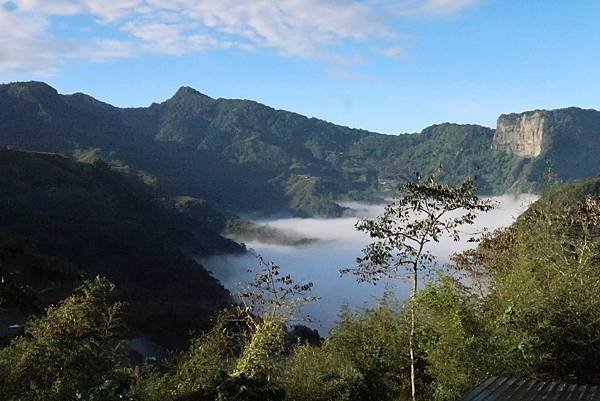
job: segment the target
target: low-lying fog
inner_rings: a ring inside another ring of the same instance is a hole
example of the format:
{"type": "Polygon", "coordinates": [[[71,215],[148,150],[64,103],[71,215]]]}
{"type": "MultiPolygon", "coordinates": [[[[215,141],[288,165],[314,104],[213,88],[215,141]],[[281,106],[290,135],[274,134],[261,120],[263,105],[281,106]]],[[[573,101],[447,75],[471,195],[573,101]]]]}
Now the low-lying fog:
{"type": "MultiPolygon", "coordinates": [[[[354,225],[359,217],[346,217],[337,219],[289,218],[257,221],[281,229],[292,230],[304,236],[321,240],[311,244],[295,247],[269,245],[256,242],[247,243],[248,248],[268,259],[280,264],[283,273],[292,275],[296,283],[312,282],[314,286],[313,295],[320,297],[319,301],[303,307],[302,315],[309,315],[312,319],[310,326],[318,329],[321,335],[326,335],[336,321],[342,306],[346,305],[353,309],[373,305],[382,295],[387,284],[392,286],[399,299],[407,298],[410,290],[410,282],[404,281],[391,283],[381,282],[377,285],[366,283],[358,283],[352,275],[340,275],[339,269],[353,266],[362,249],[370,240],[366,234],[355,230],[354,225]]],[[[255,273],[248,273],[249,268],[256,269],[256,257],[250,254],[242,257],[228,256],[219,256],[201,260],[204,265],[230,290],[234,293],[241,287],[243,282],[251,281],[255,273]]],[[[466,233],[481,231],[484,227],[490,230],[510,225],[537,197],[533,195],[512,196],[506,195],[493,198],[498,204],[497,208],[479,217],[475,225],[465,228],[466,233]]],[[[452,253],[475,246],[465,241],[456,242],[446,239],[430,248],[437,257],[440,265],[447,261],[452,253]]],[[[377,206],[353,203],[345,205],[356,210],[357,216],[375,216],[383,211],[383,206],[377,206]]],[[[470,235],[464,235],[466,240],[470,235]]]]}

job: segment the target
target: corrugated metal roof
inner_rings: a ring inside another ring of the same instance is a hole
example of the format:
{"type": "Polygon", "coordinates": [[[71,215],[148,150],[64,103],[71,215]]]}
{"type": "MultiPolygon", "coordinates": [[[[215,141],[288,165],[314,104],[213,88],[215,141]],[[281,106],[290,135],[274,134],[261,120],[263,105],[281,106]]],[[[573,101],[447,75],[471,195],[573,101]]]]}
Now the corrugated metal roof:
{"type": "Polygon", "coordinates": [[[479,385],[464,395],[461,401],[600,401],[600,391],[598,386],[558,383],[547,383],[534,380],[510,378],[504,377],[492,377],[479,385]]]}

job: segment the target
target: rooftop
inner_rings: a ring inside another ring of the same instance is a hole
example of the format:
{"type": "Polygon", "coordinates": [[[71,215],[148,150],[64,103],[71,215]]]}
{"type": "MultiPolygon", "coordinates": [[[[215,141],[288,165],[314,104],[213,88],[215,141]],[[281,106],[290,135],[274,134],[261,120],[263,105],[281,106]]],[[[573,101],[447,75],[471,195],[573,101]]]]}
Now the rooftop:
{"type": "Polygon", "coordinates": [[[483,382],[464,395],[461,401],[561,401],[600,401],[600,392],[597,386],[575,384],[557,383],[548,383],[535,380],[500,377],[492,377],[483,382]]]}

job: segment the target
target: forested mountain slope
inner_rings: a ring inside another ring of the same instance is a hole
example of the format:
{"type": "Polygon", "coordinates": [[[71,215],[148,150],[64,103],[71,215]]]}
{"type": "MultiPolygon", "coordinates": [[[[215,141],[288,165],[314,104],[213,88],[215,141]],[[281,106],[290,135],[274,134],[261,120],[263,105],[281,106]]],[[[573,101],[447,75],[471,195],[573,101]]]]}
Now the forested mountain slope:
{"type": "MultiPolygon", "coordinates": [[[[187,338],[188,332],[205,326],[211,314],[231,302],[229,293],[190,257],[244,251],[243,247],[221,236],[199,222],[161,206],[149,196],[146,189],[113,171],[102,162],[91,164],[78,163],[58,155],[6,150],[0,151],[0,266],[12,280],[11,288],[1,287],[4,292],[18,290],[34,297],[28,308],[40,307],[38,296],[43,289],[52,289],[60,295],[65,293],[82,277],[105,276],[116,285],[115,296],[130,303],[128,309],[134,332],[149,335],[164,345],[176,345],[187,338]]],[[[14,295],[16,301],[24,300],[14,295]]],[[[58,296],[48,300],[52,303],[58,296]]]]}
{"type": "Polygon", "coordinates": [[[475,125],[441,124],[428,127],[418,134],[386,135],[344,127],[245,100],[213,99],[191,88],[181,87],[171,99],[143,108],[122,109],[103,103],[83,94],[61,95],[43,82],[27,82],[0,85],[0,145],[43,151],[58,152],[84,161],[105,160],[114,168],[139,178],[149,185],[158,185],[172,196],[188,196],[205,199],[233,212],[258,212],[264,214],[287,212],[308,215],[335,216],[344,211],[335,201],[341,199],[372,199],[392,191],[398,182],[413,177],[417,171],[424,175],[442,167],[442,178],[451,183],[475,174],[481,193],[496,194],[508,191],[541,190],[556,182],[595,175],[600,172],[600,161],[596,156],[599,146],[600,112],[573,108],[553,111],[539,111],[501,116],[496,130],[475,125]]]}

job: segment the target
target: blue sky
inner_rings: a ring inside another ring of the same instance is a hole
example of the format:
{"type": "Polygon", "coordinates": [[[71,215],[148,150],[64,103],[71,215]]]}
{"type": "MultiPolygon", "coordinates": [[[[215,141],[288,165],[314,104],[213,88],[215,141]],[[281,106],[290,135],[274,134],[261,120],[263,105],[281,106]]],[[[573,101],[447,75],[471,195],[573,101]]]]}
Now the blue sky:
{"type": "Polygon", "coordinates": [[[532,109],[574,106],[600,109],[600,1],[591,0],[227,0],[0,0],[0,81],[44,80],[65,94],[80,91],[119,106],[143,106],[169,98],[179,86],[186,85],[214,97],[244,98],[344,125],[388,133],[414,132],[432,124],[446,121],[494,126],[498,114],[532,109]]]}

